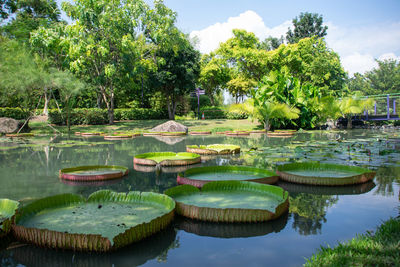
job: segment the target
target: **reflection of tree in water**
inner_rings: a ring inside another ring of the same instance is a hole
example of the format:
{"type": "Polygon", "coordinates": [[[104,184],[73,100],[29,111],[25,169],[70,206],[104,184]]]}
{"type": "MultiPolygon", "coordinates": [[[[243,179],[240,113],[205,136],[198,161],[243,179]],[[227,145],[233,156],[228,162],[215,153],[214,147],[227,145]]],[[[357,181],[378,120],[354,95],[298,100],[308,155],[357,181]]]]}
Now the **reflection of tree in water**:
{"type": "Polygon", "coordinates": [[[374,194],[378,194],[384,196],[392,196],[394,195],[393,188],[393,182],[396,180],[400,182],[400,167],[382,167],[377,170],[377,172],[375,178],[375,182],[377,185],[376,189],[374,193],[374,194]]]}
{"type": "Polygon", "coordinates": [[[293,194],[293,196],[290,196],[290,204],[289,209],[293,216],[294,220],[293,224],[293,228],[297,231],[302,235],[315,235],[321,233],[322,224],[326,222],[326,217],[327,208],[337,203],[338,199],[338,196],[322,195],[316,195],[310,194],[301,193],[297,194],[293,194]]]}

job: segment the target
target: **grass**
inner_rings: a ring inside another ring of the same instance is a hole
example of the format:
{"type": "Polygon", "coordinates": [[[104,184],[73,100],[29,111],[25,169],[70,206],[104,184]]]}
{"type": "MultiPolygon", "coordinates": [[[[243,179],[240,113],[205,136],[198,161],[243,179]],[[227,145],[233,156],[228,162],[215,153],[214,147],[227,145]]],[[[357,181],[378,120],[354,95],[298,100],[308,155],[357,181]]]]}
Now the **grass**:
{"type": "Polygon", "coordinates": [[[367,232],[367,234],[359,235],[351,240],[344,243],[339,243],[335,248],[325,247],[321,247],[318,252],[308,259],[304,266],[308,267],[319,266],[400,266],[400,217],[396,217],[388,220],[378,227],[375,234],[367,232]]]}
{"type": "MultiPolygon", "coordinates": [[[[167,121],[168,120],[136,120],[134,121],[124,121],[116,122],[112,125],[77,125],[71,126],[71,132],[105,132],[107,133],[132,131],[139,132],[148,131],[154,127],[167,121]]],[[[210,131],[215,132],[215,129],[222,129],[245,130],[262,129],[262,126],[256,122],[251,121],[246,119],[242,120],[228,120],[222,119],[220,120],[178,120],[176,121],[188,127],[190,131],[210,131]]],[[[60,133],[68,133],[68,130],[66,126],[57,126],[53,125],[49,126],[46,122],[30,122],[29,125],[32,130],[31,132],[35,134],[51,134],[59,132],[60,133]]]]}

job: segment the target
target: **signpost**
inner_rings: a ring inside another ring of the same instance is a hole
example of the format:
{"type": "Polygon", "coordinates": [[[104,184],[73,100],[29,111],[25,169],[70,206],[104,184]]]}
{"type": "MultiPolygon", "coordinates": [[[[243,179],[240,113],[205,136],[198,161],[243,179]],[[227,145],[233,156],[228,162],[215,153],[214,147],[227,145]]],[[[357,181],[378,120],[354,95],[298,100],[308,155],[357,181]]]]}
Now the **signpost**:
{"type": "Polygon", "coordinates": [[[200,95],[204,95],[205,94],[205,90],[203,90],[200,88],[196,88],[195,92],[192,92],[191,95],[192,96],[196,95],[198,99],[198,119],[201,119],[200,112],[200,95]]]}

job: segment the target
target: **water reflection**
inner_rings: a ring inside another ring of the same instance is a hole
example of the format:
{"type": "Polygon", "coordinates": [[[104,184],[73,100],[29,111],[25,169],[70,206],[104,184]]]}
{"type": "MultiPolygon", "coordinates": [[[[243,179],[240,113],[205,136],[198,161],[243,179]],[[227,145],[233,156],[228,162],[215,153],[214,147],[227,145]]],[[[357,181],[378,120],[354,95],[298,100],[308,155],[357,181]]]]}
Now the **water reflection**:
{"type": "Polygon", "coordinates": [[[323,223],[327,222],[326,217],[327,209],[332,206],[338,202],[339,198],[338,196],[320,195],[309,194],[303,193],[294,193],[289,196],[290,205],[289,210],[293,217],[294,221],[292,226],[299,234],[304,235],[312,235],[321,234],[321,230],[323,223]]]}
{"type": "Polygon", "coordinates": [[[155,235],[144,240],[123,248],[114,252],[106,253],[91,253],[68,251],[62,251],[42,248],[30,245],[25,245],[1,252],[2,258],[0,262],[0,266],[14,267],[23,265],[31,267],[56,266],[58,267],[67,266],[116,266],[136,266],[141,265],[150,260],[155,259],[159,262],[163,262],[167,261],[168,253],[171,249],[179,248],[180,245],[177,236],[177,231],[172,227],[168,227],[167,229],[155,235]]]}
{"type": "Polygon", "coordinates": [[[376,185],[373,181],[368,181],[370,182],[355,185],[339,186],[320,186],[306,185],[286,182],[284,181],[278,181],[277,185],[288,191],[290,194],[295,193],[305,193],[319,195],[346,195],[363,194],[368,192],[372,190],[376,185]]]}
{"type": "Polygon", "coordinates": [[[217,223],[195,220],[194,220],[180,216],[175,219],[175,223],[178,229],[183,230],[189,233],[193,233],[200,236],[205,236],[223,238],[232,238],[262,236],[266,235],[273,232],[277,233],[284,229],[287,223],[288,217],[288,213],[282,214],[282,216],[275,220],[265,222],[255,223],[217,223]]]}

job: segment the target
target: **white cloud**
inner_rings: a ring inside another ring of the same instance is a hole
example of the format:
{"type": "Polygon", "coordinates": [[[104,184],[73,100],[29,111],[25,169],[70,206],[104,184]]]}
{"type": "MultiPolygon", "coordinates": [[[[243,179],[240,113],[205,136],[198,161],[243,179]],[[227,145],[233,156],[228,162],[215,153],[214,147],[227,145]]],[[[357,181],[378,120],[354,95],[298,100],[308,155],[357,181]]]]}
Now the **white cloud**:
{"type": "Polygon", "coordinates": [[[353,53],[353,54],[346,56],[341,59],[342,65],[345,70],[348,71],[349,75],[352,76],[355,72],[363,73],[376,67],[377,67],[377,63],[375,61],[373,56],[369,54],[361,54],[357,52],[353,53]]]}
{"type": "Polygon", "coordinates": [[[291,21],[287,21],[280,25],[276,27],[272,28],[267,27],[262,18],[255,12],[250,10],[243,13],[236,17],[230,17],[227,22],[217,23],[199,31],[195,31],[191,32],[190,37],[197,37],[199,41],[198,49],[203,53],[208,53],[214,50],[218,47],[220,43],[225,41],[232,37],[232,30],[237,28],[239,29],[243,29],[247,31],[255,33],[256,36],[262,40],[269,36],[278,37],[285,35],[287,28],[291,25],[291,21]]]}
{"type": "MultiPolygon", "coordinates": [[[[375,59],[384,59],[391,58],[400,60],[400,22],[375,25],[371,27],[361,27],[345,28],[338,26],[331,22],[327,22],[328,32],[326,39],[328,46],[338,53],[341,59],[344,69],[351,75],[356,72],[363,73],[377,66],[375,59]]],[[[198,49],[203,53],[208,53],[218,48],[219,44],[232,37],[232,29],[238,28],[253,32],[260,40],[264,40],[268,36],[278,37],[286,35],[287,30],[292,24],[290,20],[286,21],[279,25],[271,28],[265,25],[264,21],[256,12],[249,10],[235,17],[231,17],[225,22],[217,23],[199,31],[193,31],[190,35],[199,39],[198,49]]]]}

